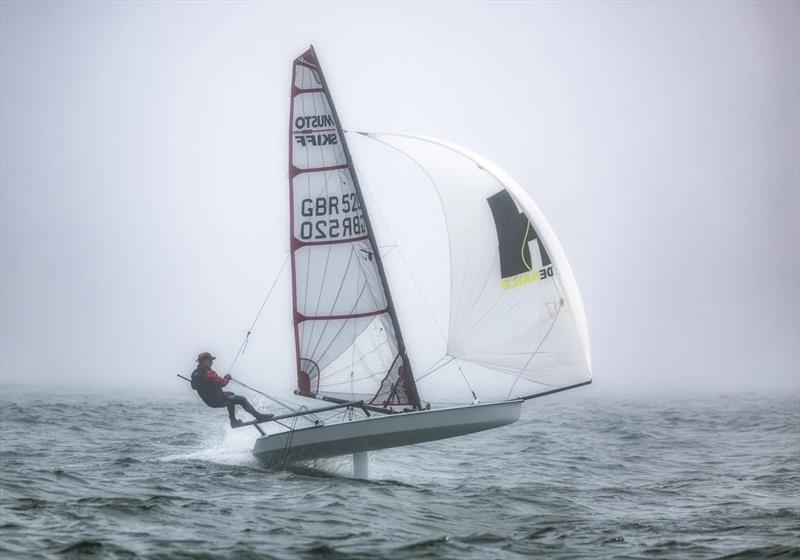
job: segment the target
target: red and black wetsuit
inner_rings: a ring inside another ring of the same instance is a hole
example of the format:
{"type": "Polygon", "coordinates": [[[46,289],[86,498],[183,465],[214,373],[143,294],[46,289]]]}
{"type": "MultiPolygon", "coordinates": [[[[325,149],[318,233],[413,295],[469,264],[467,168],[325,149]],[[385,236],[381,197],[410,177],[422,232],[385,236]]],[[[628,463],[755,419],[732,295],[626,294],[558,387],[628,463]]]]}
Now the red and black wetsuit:
{"type": "Polygon", "coordinates": [[[235,415],[235,404],[239,406],[259,420],[269,419],[273,415],[260,413],[243,397],[228,391],[222,391],[222,387],[228,386],[230,377],[221,377],[211,369],[203,366],[198,366],[191,375],[192,388],[196,390],[204,403],[213,408],[227,407],[232,425],[237,422],[235,415]]]}
{"type": "Polygon", "coordinates": [[[199,365],[198,368],[191,374],[192,386],[198,393],[202,400],[209,406],[215,408],[223,407],[227,405],[227,396],[232,393],[222,392],[222,387],[225,387],[229,382],[229,378],[220,377],[214,370],[199,365]]]}

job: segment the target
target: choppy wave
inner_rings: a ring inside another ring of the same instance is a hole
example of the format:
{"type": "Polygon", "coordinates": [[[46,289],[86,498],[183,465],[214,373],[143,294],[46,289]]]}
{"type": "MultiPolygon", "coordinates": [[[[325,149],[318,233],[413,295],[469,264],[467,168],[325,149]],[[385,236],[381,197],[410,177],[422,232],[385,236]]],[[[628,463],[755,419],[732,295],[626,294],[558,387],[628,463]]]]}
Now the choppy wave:
{"type": "Polygon", "coordinates": [[[349,459],[330,459],[274,471],[263,467],[249,454],[257,433],[227,428],[224,412],[205,408],[192,398],[160,399],[54,394],[18,389],[4,390],[0,407],[0,555],[4,558],[230,558],[602,558],[800,558],[800,406],[794,397],[726,396],[678,400],[611,397],[584,391],[527,404],[521,421],[509,427],[472,436],[370,454],[370,481],[352,480],[349,459]]]}

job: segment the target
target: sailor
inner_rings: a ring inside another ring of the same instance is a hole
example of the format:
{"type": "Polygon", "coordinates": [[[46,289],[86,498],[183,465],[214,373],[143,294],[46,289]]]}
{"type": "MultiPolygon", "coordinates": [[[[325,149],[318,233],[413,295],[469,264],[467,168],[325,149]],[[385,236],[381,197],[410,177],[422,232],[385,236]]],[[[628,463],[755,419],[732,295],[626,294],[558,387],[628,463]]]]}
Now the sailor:
{"type": "Polygon", "coordinates": [[[213,362],[216,358],[210,352],[202,352],[197,359],[198,365],[191,375],[191,387],[196,390],[204,403],[213,408],[227,407],[232,427],[237,427],[243,423],[235,417],[235,405],[240,405],[244,410],[252,415],[259,421],[267,421],[275,415],[260,413],[249,403],[245,397],[236,395],[231,392],[222,390],[231,380],[230,373],[221,378],[212,368],[213,362]]]}

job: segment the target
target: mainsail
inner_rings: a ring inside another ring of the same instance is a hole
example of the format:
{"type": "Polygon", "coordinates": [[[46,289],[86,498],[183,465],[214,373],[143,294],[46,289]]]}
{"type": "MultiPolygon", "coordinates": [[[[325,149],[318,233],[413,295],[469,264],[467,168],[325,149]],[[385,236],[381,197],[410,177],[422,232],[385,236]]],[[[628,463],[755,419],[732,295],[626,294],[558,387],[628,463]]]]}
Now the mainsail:
{"type": "Polygon", "coordinates": [[[591,365],[587,327],[582,302],[569,264],[558,240],[546,219],[534,202],[514,180],[491,162],[463,148],[441,140],[413,135],[361,133],[403,152],[422,168],[439,195],[445,215],[449,240],[451,276],[449,326],[447,337],[447,354],[462,363],[478,366],[469,379],[481,399],[521,398],[548,387],[565,387],[589,382],[591,365]]]}
{"type": "Polygon", "coordinates": [[[378,249],[344,135],[317,57],[312,47],[293,62],[289,141],[290,223],[294,321],[299,394],[337,399],[361,400],[385,407],[402,406],[421,408],[419,398],[378,249]]]}

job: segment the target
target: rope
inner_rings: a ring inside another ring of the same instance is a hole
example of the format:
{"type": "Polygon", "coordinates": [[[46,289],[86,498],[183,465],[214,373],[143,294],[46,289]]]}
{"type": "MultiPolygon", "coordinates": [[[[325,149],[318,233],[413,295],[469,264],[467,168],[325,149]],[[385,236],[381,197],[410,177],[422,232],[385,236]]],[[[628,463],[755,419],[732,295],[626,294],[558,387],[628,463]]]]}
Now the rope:
{"type": "Polygon", "coordinates": [[[416,379],[417,383],[456,359],[448,354],[447,353],[435,362],[419,377],[416,379]]]}
{"type": "MultiPolygon", "coordinates": [[[[244,353],[249,341],[249,338],[255,326],[271,296],[271,295],[280,279],[281,275],[287,264],[290,255],[287,253],[286,257],[256,315],[244,337],[240,346],[231,364],[227,369],[227,373],[229,376],[239,358],[244,353]]],[[[289,405],[279,399],[264,392],[254,388],[238,380],[231,377],[231,381],[256,393],[266,398],[284,408],[292,412],[297,412],[300,410],[289,405]]],[[[306,418],[310,421],[316,423],[319,419],[314,415],[308,415],[314,418],[306,418]]]]}
{"type": "Polygon", "coordinates": [[[287,253],[286,257],[276,277],[257,313],[240,346],[231,365],[227,369],[227,373],[230,374],[239,357],[244,351],[247,345],[253,329],[279,280],[282,273],[289,259],[289,254],[287,253]]]}
{"type": "Polygon", "coordinates": [[[521,259],[526,268],[530,271],[533,270],[531,266],[525,259],[525,248],[527,244],[528,235],[530,230],[531,223],[529,219],[527,222],[526,231],[523,238],[523,243],[520,252],[521,259]]]}

